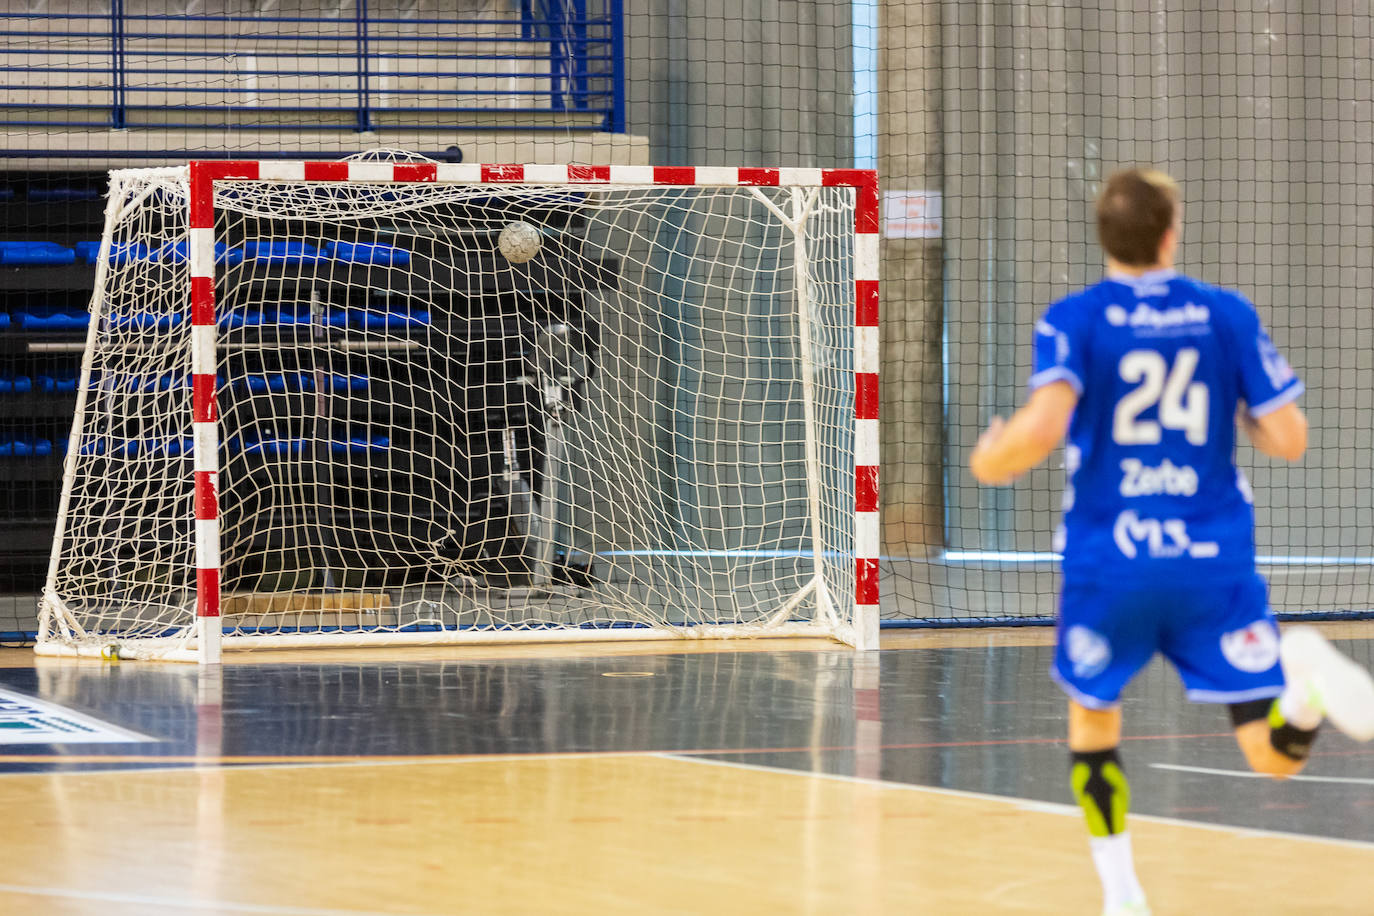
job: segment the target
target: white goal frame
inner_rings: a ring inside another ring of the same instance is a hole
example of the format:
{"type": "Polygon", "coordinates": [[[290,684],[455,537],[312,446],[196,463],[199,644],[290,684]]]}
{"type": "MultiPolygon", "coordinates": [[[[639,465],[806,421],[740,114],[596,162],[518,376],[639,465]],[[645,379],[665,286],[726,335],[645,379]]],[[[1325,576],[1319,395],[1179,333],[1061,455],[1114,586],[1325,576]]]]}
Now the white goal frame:
{"type": "MultiPolygon", "coordinates": [[[[215,184],[220,181],[392,183],[645,187],[850,187],[854,189],[853,264],[854,601],[851,620],[837,625],[820,622],[785,622],[793,601],[773,618],[782,622],[750,636],[831,636],[862,650],[878,648],[880,534],[878,496],[879,461],[878,404],[879,378],[879,197],[876,171],[855,169],[475,164],[416,161],[218,161],[189,162],[189,286],[186,309],[190,319],[194,492],[195,624],[178,649],[147,654],[162,659],[218,664],[224,648],[354,646],[492,642],[651,639],[724,636],[736,628],[722,625],[505,629],[447,631],[262,635],[222,633],[220,588],[219,421],[216,399],[218,358],[215,287],[215,184]]],[[[53,620],[54,575],[51,571],[39,622],[38,654],[97,655],[100,647],[76,646],[53,620]]],[[[63,518],[74,479],[79,429],[74,427],[65,467],[63,497],[53,555],[53,571],[62,548],[63,518]]],[[[800,321],[802,360],[810,359],[808,321],[800,321]]],[[[812,396],[807,392],[805,405],[808,423],[808,452],[815,449],[811,430],[812,396]]],[[[822,546],[817,532],[814,546],[818,556],[822,546]]],[[[828,595],[821,595],[821,605],[833,604],[828,595]]]]}

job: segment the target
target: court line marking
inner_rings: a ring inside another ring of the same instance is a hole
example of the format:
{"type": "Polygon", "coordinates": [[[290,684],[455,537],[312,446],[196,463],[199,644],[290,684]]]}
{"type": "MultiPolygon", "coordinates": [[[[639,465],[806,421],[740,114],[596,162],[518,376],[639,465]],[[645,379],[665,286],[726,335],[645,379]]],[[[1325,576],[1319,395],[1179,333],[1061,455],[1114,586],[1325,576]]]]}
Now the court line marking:
{"type": "MultiPolygon", "coordinates": [[[[1082,818],[1082,809],[1075,805],[955,789],[812,771],[791,770],[750,763],[717,760],[709,758],[661,753],[653,756],[685,762],[823,779],[880,788],[890,788],[964,799],[995,802],[1010,805],[1027,811],[1082,818]]],[[[1374,852],[1374,841],[1355,840],[1236,826],[1131,812],[1128,818],[1156,824],[1202,829],[1244,838],[1296,840],[1374,852]]]]}
{"type": "MultiPolygon", "coordinates": [[[[487,754],[358,756],[354,755],[97,755],[0,754],[0,765],[37,765],[154,764],[181,765],[198,770],[219,767],[241,769],[251,766],[405,765],[431,763],[455,763],[489,760],[584,758],[670,754],[684,756],[707,755],[757,755],[855,751],[858,745],[838,745],[755,748],[691,748],[681,749],[647,748],[610,751],[581,751],[487,754]]],[[[871,749],[885,751],[972,748],[1000,746],[1065,744],[1063,736],[883,744],[871,749]]],[[[1144,741],[1231,738],[1230,732],[1165,734],[1123,736],[1122,741],[1144,741]]],[[[0,771],[0,775],[36,775],[31,771],[0,771]]],[[[138,770],[121,769],[107,772],[134,772],[138,770]]]]}
{"type": "MultiPolygon", "coordinates": [[[[358,758],[274,764],[264,763],[236,766],[226,769],[251,771],[391,766],[453,765],[469,763],[630,758],[663,759],[802,777],[817,778],[879,788],[889,788],[973,800],[990,801],[1013,806],[1026,811],[1081,818],[1081,810],[1078,806],[1019,797],[821,772],[714,759],[703,755],[733,753],[727,751],[640,751],[582,752],[369,759],[358,758]]],[[[1130,818],[1163,825],[1190,827],[1224,833],[1243,838],[1275,838],[1299,840],[1347,848],[1374,851],[1374,842],[1328,837],[1222,824],[1132,812],[1130,818]]],[[[0,776],[26,776],[113,775],[165,772],[161,770],[106,770],[102,771],[11,772],[0,776]]],[[[183,768],[181,772],[227,772],[225,767],[215,765],[183,768]]],[[[374,914],[358,911],[318,911],[325,916],[335,913],[365,916],[374,914]]],[[[314,916],[307,911],[302,911],[302,916],[314,916]]]]}
{"type": "Polygon", "coordinates": [[[369,910],[317,908],[241,903],[219,900],[182,899],[115,892],[96,892],[56,887],[44,887],[0,884],[0,892],[20,895],[132,904],[142,906],[158,906],[170,908],[258,914],[279,914],[283,916],[395,916],[389,912],[369,910]]]}
{"type": "MultiPolygon", "coordinates": [[[[1163,763],[1150,763],[1152,768],[1191,773],[1253,779],[1265,779],[1269,777],[1250,771],[1233,770],[1163,763]]],[[[1374,786],[1374,778],[1346,777],[1298,774],[1286,777],[1286,781],[1338,784],[1374,786]]]]}

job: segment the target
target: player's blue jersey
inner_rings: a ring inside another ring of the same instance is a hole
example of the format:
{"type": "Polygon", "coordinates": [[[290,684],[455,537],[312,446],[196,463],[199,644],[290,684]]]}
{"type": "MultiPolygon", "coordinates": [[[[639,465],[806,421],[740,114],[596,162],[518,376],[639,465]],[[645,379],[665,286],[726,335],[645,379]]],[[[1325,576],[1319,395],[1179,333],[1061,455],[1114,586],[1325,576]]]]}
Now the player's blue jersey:
{"type": "Polygon", "coordinates": [[[1234,463],[1237,405],[1242,401],[1256,417],[1279,408],[1302,394],[1302,384],[1267,336],[1252,305],[1238,293],[1203,284],[1170,271],[1155,271],[1138,278],[1110,278],[1052,305],[1035,329],[1035,357],[1030,389],[1065,380],[1080,394],[1066,448],[1065,514],[1056,538],[1066,579],[1143,583],[1219,581],[1254,573],[1253,510],[1249,485],[1234,463]]]}

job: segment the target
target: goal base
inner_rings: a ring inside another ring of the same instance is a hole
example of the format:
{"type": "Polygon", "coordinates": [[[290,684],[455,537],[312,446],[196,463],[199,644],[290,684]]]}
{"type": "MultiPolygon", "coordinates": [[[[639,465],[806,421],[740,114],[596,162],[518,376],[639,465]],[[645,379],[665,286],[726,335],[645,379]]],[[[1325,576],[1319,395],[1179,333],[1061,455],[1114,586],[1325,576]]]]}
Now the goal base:
{"type": "MultiPolygon", "coordinates": [[[[563,628],[436,630],[414,630],[386,633],[346,630],[264,635],[227,634],[222,638],[222,649],[227,652],[252,649],[337,648],[369,648],[511,644],[670,641],[705,639],[732,639],[821,638],[856,647],[855,635],[805,621],[744,634],[739,626],[698,625],[677,627],[623,626],[563,628]]],[[[203,661],[196,639],[189,635],[173,635],[152,639],[107,640],[76,643],[50,641],[38,642],[34,653],[46,657],[97,658],[111,661],[128,659],[197,663],[203,661]],[[168,647],[184,637],[186,643],[176,648],[168,647]]]]}

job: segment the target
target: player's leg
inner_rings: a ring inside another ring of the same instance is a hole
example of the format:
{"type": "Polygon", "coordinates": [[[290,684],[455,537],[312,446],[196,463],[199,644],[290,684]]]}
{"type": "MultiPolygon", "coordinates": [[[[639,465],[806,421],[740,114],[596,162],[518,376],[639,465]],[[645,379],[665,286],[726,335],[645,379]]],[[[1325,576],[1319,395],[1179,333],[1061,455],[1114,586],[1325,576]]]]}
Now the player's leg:
{"type": "Polygon", "coordinates": [[[1282,778],[1302,770],[1324,715],[1343,731],[1361,741],[1374,737],[1374,681],[1365,670],[1341,654],[1309,626],[1289,628],[1280,640],[1277,624],[1268,605],[1267,586],[1259,575],[1233,584],[1195,590],[1165,631],[1161,648],[1179,669],[1191,700],[1229,704],[1238,744],[1253,770],[1282,778]]]}
{"type": "MultiPolygon", "coordinates": [[[[1320,724],[1324,718],[1349,737],[1362,742],[1374,739],[1374,681],[1369,672],[1336,649],[1315,628],[1304,626],[1286,627],[1280,639],[1279,650],[1286,683],[1283,691],[1266,714],[1271,746],[1282,756],[1304,760],[1320,724]]],[[[1257,743],[1260,729],[1254,728],[1256,735],[1249,741],[1257,743]]]]}
{"type": "Polygon", "coordinates": [[[1320,716],[1308,728],[1295,724],[1280,713],[1280,699],[1258,699],[1230,705],[1230,712],[1237,742],[1252,770],[1256,772],[1280,778],[1296,774],[1304,767],[1316,737],[1320,716]]]}
{"type": "Polygon", "coordinates": [[[1122,721],[1120,706],[1094,709],[1069,700],[1069,743],[1071,758],[1071,784],[1074,795],[1086,818],[1094,863],[1103,887],[1104,913],[1113,916],[1148,913],[1144,892],[1135,873],[1130,837],[1126,827],[1126,817],[1130,802],[1130,789],[1119,755],[1122,721]]]}
{"type": "Polygon", "coordinates": [[[1086,817],[1094,863],[1103,887],[1105,914],[1148,914],[1144,893],[1135,873],[1126,817],[1131,794],[1119,753],[1122,719],[1119,701],[1122,688],[1154,654],[1156,635],[1149,603],[1136,600],[1138,596],[1089,585],[1066,585],[1061,600],[1057,650],[1052,675],[1069,695],[1069,739],[1072,791],[1086,817]]]}

